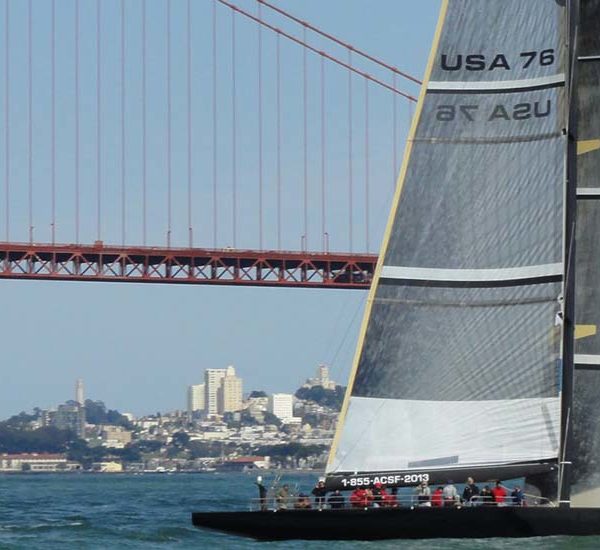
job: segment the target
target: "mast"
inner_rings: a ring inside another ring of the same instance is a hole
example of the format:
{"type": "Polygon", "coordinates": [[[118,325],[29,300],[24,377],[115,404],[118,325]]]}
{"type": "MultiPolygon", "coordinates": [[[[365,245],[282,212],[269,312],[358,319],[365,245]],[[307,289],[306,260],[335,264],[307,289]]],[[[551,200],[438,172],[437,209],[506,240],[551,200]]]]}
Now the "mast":
{"type": "Polygon", "coordinates": [[[559,506],[570,507],[571,477],[573,453],[572,422],[573,412],[575,309],[575,257],[576,243],[575,232],[577,201],[577,107],[575,86],[577,62],[577,33],[579,14],[579,0],[568,0],[568,73],[567,89],[568,97],[567,140],[566,162],[564,251],[564,287],[563,296],[564,302],[563,321],[561,416],[561,431],[562,437],[559,464],[559,506]]]}

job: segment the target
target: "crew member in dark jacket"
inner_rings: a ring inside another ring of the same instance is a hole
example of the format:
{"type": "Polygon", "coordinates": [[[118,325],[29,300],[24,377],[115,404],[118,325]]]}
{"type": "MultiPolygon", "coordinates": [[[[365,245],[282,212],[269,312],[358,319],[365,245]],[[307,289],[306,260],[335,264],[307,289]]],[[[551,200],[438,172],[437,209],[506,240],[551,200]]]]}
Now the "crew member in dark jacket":
{"type": "Polygon", "coordinates": [[[322,509],[325,502],[326,493],[327,493],[324,482],[320,480],[314,488],[313,487],[312,493],[315,497],[315,504],[318,509],[322,509]]]}
{"type": "Polygon", "coordinates": [[[480,491],[478,487],[474,482],[474,479],[471,477],[469,477],[464,488],[462,496],[462,501],[470,505],[476,503],[478,499],[471,500],[475,497],[477,497],[480,495],[480,491]]]}
{"type": "Polygon", "coordinates": [[[259,503],[261,511],[267,511],[267,501],[266,503],[267,495],[267,490],[263,483],[262,476],[258,476],[256,480],[256,484],[258,488],[259,494],[259,503]]]}
{"type": "Polygon", "coordinates": [[[328,497],[327,502],[331,509],[340,509],[344,508],[345,502],[344,497],[338,489],[328,497]]]}

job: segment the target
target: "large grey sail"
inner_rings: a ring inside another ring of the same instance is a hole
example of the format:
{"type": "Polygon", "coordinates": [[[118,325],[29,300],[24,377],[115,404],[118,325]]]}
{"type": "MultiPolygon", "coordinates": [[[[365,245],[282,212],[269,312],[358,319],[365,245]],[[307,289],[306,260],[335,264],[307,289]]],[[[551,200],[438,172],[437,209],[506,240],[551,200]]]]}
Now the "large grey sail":
{"type": "Polygon", "coordinates": [[[555,323],[563,271],[563,209],[565,146],[565,5],[556,0],[452,0],[445,2],[396,197],[368,307],[347,396],[327,470],[331,477],[355,472],[428,471],[530,463],[556,460],[560,441],[560,327],[555,323]]]}
{"type": "Polygon", "coordinates": [[[578,105],[578,148],[577,175],[578,184],[576,278],[576,318],[577,322],[575,347],[574,416],[573,422],[574,436],[573,469],[574,501],[582,504],[600,506],[600,0],[580,0],[581,10],[579,29],[577,97],[578,105]],[[597,494],[589,493],[596,490],[597,494]]]}

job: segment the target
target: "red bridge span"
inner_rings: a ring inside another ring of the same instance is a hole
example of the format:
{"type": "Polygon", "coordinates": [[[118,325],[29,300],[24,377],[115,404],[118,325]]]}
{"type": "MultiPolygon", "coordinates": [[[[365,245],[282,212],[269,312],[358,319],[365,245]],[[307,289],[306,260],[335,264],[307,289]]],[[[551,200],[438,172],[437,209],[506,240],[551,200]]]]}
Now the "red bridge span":
{"type": "Polygon", "coordinates": [[[188,248],[130,247],[108,246],[98,242],[94,245],[54,244],[0,243],[0,279],[121,282],[223,285],[344,289],[366,289],[370,286],[377,261],[377,255],[316,252],[299,252],[188,248]]]}

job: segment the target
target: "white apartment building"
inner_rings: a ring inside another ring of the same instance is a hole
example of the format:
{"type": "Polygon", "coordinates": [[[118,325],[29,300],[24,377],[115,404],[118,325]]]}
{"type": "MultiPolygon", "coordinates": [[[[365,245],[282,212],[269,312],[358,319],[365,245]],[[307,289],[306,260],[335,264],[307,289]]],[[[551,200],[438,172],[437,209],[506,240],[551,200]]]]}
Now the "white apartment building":
{"type": "Polygon", "coordinates": [[[226,374],[221,380],[221,384],[217,393],[217,407],[219,415],[229,412],[234,412],[239,411],[243,408],[242,401],[242,396],[243,390],[241,378],[236,376],[234,367],[231,366],[226,369],[226,374]]]}
{"type": "Polygon", "coordinates": [[[187,406],[188,414],[190,419],[194,411],[204,411],[205,407],[205,384],[197,384],[188,386],[187,399],[187,406]]]}
{"type": "Polygon", "coordinates": [[[218,391],[222,380],[226,374],[226,369],[206,369],[205,372],[205,411],[207,415],[211,415],[218,414],[218,391]]]}
{"type": "Polygon", "coordinates": [[[294,421],[293,410],[293,394],[275,393],[270,396],[268,410],[273,414],[278,417],[281,421],[285,423],[294,421]]]}

